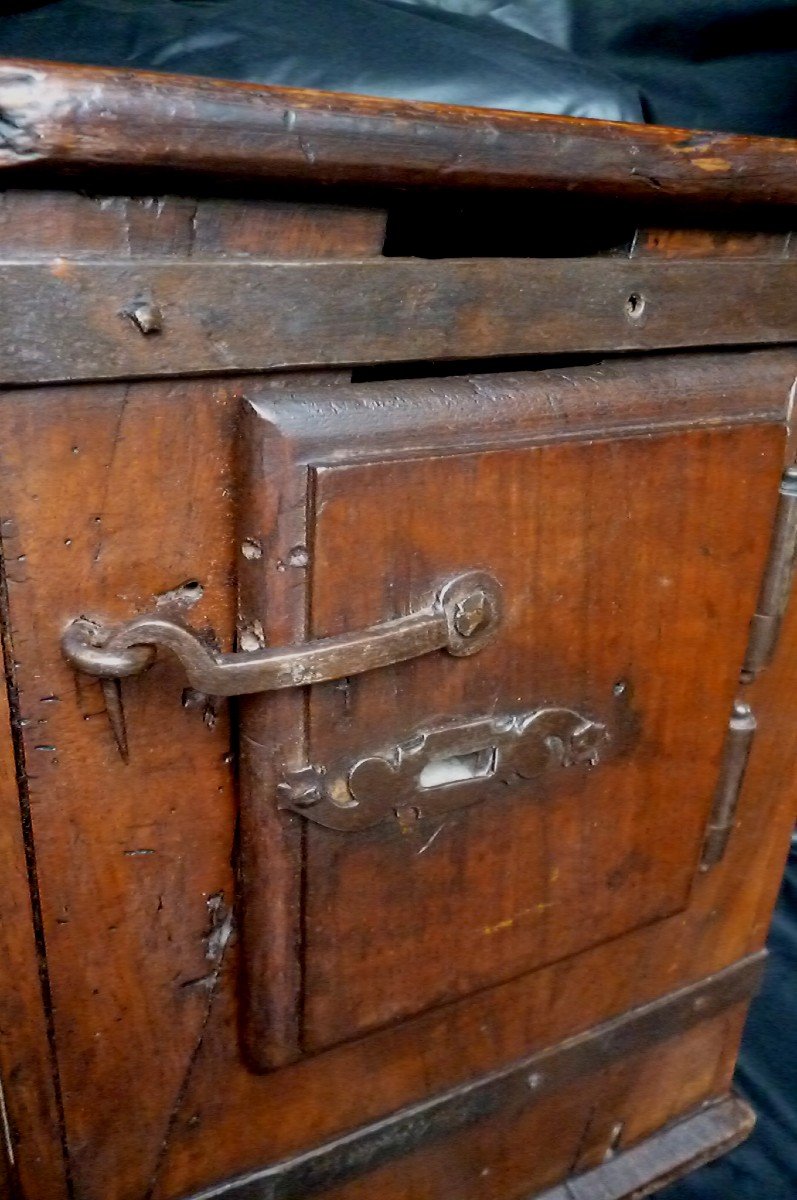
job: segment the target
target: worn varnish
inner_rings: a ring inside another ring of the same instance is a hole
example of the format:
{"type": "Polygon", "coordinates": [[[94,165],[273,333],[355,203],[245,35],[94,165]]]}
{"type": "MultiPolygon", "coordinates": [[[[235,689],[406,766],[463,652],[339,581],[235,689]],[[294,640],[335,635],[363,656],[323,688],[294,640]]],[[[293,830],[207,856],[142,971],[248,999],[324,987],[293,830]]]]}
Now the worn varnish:
{"type": "MultiPolygon", "coordinates": [[[[237,1183],[240,1195],[275,1194],[286,1199],[325,1191],[349,1180],[357,1190],[357,1176],[371,1178],[385,1165],[394,1167],[396,1159],[410,1158],[451,1141],[461,1142],[463,1133],[475,1130],[479,1138],[487,1120],[493,1129],[534,1118],[543,1101],[551,1101],[578,1080],[581,1084],[602,1069],[614,1072],[628,1055],[638,1060],[655,1045],[664,1056],[675,1035],[688,1041],[694,1024],[710,1023],[722,1012],[736,1020],[739,1002],[747,998],[762,970],[763,956],[757,954],[710,978],[656,1002],[638,1008],[562,1044],[503,1066],[464,1087],[458,1087],[397,1111],[348,1135],[320,1144],[303,1155],[277,1163],[237,1183]]],[[[605,1115],[585,1128],[578,1169],[589,1163],[589,1139],[605,1151],[607,1145],[605,1115]]],[[[619,1148],[622,1131],[614,1113],[613,1152],[619,1148]]],[[[489,1168],[480,1175],[491,1175],[489,1168]]]]}
{"type": "Polygon", "coordinates": [[[732,1070],[794,818],[797,735],[786,698],[797,690],[797,612],[788,608],[771,664],[747,685],[738,680],[776,516],[781,470],[794,460],[791,409],[797,372],[787,206],[794,201],[793,144],[30,64],[6,64],[0,74],[9,183],[0,206],[0,284],[8,353],[0,403],[0,525],[7,595],[2,611],[9,709],[0,741],[0,833],[7,883],[0,928],[12,983],[0,986],[0,1072],[8,1111],[14,1200],[168,1200],[223,1193],[244,1200],[331,1198],[506,1200],[522,1195],[628,1200],[727,1149],[750,1131],[750,1110],[730,1096],[732,1070]],[[63,629],[78,616],[110,629],[146,611],[186,622],[217,649],[245,651],[358,629],[412,611],[452,570],[486,569],[503,581],[505,617],[496,640],[469,660],[437,654],[359,677],[227,702],[195,694],[169,654],[121,685],[130,762],[118,755],[99,682],[73,671],[59,650],[63,629]],[[580,248],[548,258],[473,258],[421,260],[380,255],[394,185],[481,189],[528,188],[626,198],[638,232],[580,248]],[[333,828],[278,788],[309,767],[337,800],[358,792],[353,760],[412,761],[415,738],[479,717],[526,714],[542,705],[563,706],[613,735],[594,761],[555,736],[522,784],[482,752],[458,764],[460,800],[493,769],[482,798],[435,811],[432,785],[363,828],[333,828]],[[757,724],[721,854],[703,862],[734,700],[750,704],[757,724]],[[121,305],[160,307],[160,329],[145,334],[121,305]]]}
{"type": "MultiPolygon", "coordinates": [[[[233,806],[230,734],[223,709],[211,733],[200,710],[182,709],[187,726],[200,734],[192,778],[203,778],[209,819],[194,827],[200,839],[215,847],[211,869],[183,840],[179,821],[169,834],[186,745],[163,721],[162,755],[151,761],[152,793],[140,774],[125,772],[109,736],[99,686],[61,673],[60,653],[55,664],[72,703],[64,730],[62,696],[39,685],[41,663],[21,655],[15,670],[33,785],[32,810],[40,795],[49,796],[55,825],[97,853],[97,830],[115,847],[110,858],[73,861],[73,873],[46,864],[46,834],[35,850],[39,875],[55,870],[61,880],[49,910],[46,880],[41,887],[49,962],[64,961],[61,987],[53,981],[55,1025],[75,1055],[59,1069],[67,1099],[71,1166],[80,1188],[86,1189],[80,1147],[101,1191],[141,1197],[156,1174],[181,1084],[201,1032],[219,963],[231,936],[233,806]],[[91,942],[99,908],[106,915],[105,934],[121,933],[116,947],[97,944],[95,967],[109,982],[96,981],[77,947],[91,942]],[[65,781],[67,801],[49,774],[60,767],[57,748],[65,738],[71,743],[81,784],[65,781]],[[138,1078],[147,1088],[123,1137],[119,1137],[117,1089],[136,1095],[138,1078]],[[112,782],[88,762],[94,750],[78,748],[99,723],[112,782]],[[165,988],[174,1000],[167,1046],[161,1000],[153,998],[165,988]],[[188,955],[179,967],[161,948],[175,942],[176,930],[188,955]],[[116,818],[109,824],[104,796],[113,794],[116,818]],[[71,980],[70,959],[82,962],[78,979],[71,980]],[[135,895],[126,919],[117,917],[135,895]],[[97,1058],[97,1043],[111,1049],[97,1058]],[[160,861],[169,879],[162,886],[160,861]]],[[[236,380],[196,389],[148,385],[72,393],[64,410],[62,391],[20,394],[2,409],[9,440],[33,436],[42,451],[35,479],[28,477],[30,514],[39,536],[52,519],[51,533],[39,545],[47,558],[54,550],[65,565],[78,564],[73,603],[91,613],[90,578],[96,576],[96,611],[115,615],[105,604],[107,570],[113,572],[105,530],[125,515],[118,508],[132,502],[144,539],[139,556],[155,571],[148,594],[202,624],[203,607],[214,606],[206,620],[221,637],[232,635],[234,592],[227,584],[233,570],[231,472],[236,380]],[[164,558],[145,549],[153,527],[144,515],[148,505],[157,525],[166,510],[174,516],[172,545],[158,537],[164,558]],[[209,463],[214,462],[211,506],[202,506],[207,535],[197,542],[192,526],[193,497],[204,493],[209,463]],[[41,503],[49,473],[66,467],[74,482],[65,476],[47,518],[41,503]],[[165,461],[174,469],[168,495],[159,484],[165,461]],[[143,460],[140,450],[157,430],[157,441],[143,460]],[[41,435],[25,431],[29,418],[41,423],[41,435]],[[125,469],[121,460],[124,445],[132,452],[125,469]]],[[[276,251],[282,259],[295,252],[296,239],[316,238],[334,255],[335,237],[362,253],[379,244],[383,223],[377,210],[354,211],[324,234],[330,210],[307,207],[273,219],[269,206],[218,201],[196,221],[180,201],[109,205],[73,196],[59,205],[76,231],[71,246],[78,256],[99,221],[116,246],[127,240],[127,224],[133,220],[147,254],[185,244],[179,226],[205,228],[204,251],[219,253],[230,239],[239,253],[276,251]]],[[[8,1107],[40,1105],[36,1121],[19,1112],[20,1166],[31,1174],[25,1195],[57,1195],[51,1176],[61,1168],[56,1101],[44,1106],[54,1073],[45,1059],[28,1086],[10,1059],[6,1076],[20,1081],[8,1107]],[[39,1153],[36,1140],[47,1137],[56,1144],[39,1153]]],[[[38,556],[12,518],[3,525],[5,559],[13,605],[38,556]]],[[[129,687],[125,696],[133,750],[148,742],[158,723],[153,711],[138,728],[129,687]]],[[[16,214],[3,224],[8,241],[31,227],[16,214]]],[[[136,558],[134,546],[117,542],[119,571],[136,558]]],[[[34,1030],[42,1008],[31,1002],[28,1019],[34,1030]]],[[[56,829],[52,848],[58,860],[65,847],[56,829]]],[[[183,814],[192,811],[191,790],[185,788],[183,814]]],[[[16,920],[7,930],[20,939],[24,928],[16,920]]],[[[33,1049],[25,1052],[28,1072],[36,1062],[33,1049]]],[[[4,492],[4,513],[17,508],[4,492]]],[[[47,822],[40,806],[32,823],[47,822]]],[[[173,671],[178,708],[182,689],[173,671]]],[[[19,1003],[20,989],[7,1002],[19,1003]]],[[[26,871],[20,849],[16,862],[26,871]]]]}
{"type": "MultiPolygon", "coordinates": [[[[315,1049],[585,948],[685,907],[711,802],[717,761],[763,563],[760,534],[770,526],[782,434],[762,387],[764,375],[733,360],[711,367],[724,401],[719,413],[699,391],[703,365],[660,360],[651,367],[578,368],[507,380],[491,377],[453,386],[357,387],[255,406],[264,431],[251,418],[242,429],[248,463],[275,506],[285,492],[308,491],[303,558],[260,559],[268,596],[288,574],[293,603],[310,617],[305,637],[331,636],[412,610],[425,587],[473,563],[490,570],[504,588],[506,619],[492,643],[471,660],[431,656],[312,690],[304,732],[285,730],[291,742],[308,741],[299,760],[267,738],[251,790],[244,772],[244,814],[278,786],[280,769],[318,763],[327,774],[412,737],[437,723],[567,703],[607,728],[607,752],[580,766],[549,771],[473,808],[436,818],[421,791],[391,823],[349,837],[309,824],[304,834],[303,910],[305,1046],[315,1049]],[[627,427],[595,445],[555,443],[587,434],[595,409],[618,392],[625,396],[627,427]],[[655,400],[679,394],[682,422],[699,410],[704,429],[666,436],[655,400]],[[726,515],[742,490],[747,499],[744,535],[731,543],[726,515]],[[443,406],[460,414],[458,445],[447,445],[448,429],[433,424],[443,406]],[[339,433],[357,423],[360,466],[350,465],[339,433]],[[751,430],[708,432],[729,418],[735,401],[751,430]],[[296,458],[292,479],[276,482],[289,445],[296,458]],[[763,410],[751,412],[752,381],[763,410]],[[273,785],[263,788],[262,771],[276,771],[273,785]],[[711,597],[724,596],[721,614],[711,597]]],[[[270,898],[260,915],[250,979],[259,999],[272,982],[258,946],[277,925],[270,898]]],[[[273,524],[246,526],[251,544],[283,546],[291,540],[276,515],[273,524]]],[[[263,907],[258,872],[250,869],[243,882],[253,888],[244,912],[263,907]]],[[[247,702],[269,724],[272,697],[247,702]]],[[[266,861],[280,857],[272,843],[266,861]]]]}
{"type": "Polygon", "coordinates": [[[794,179],[795,143],[785,139],[757,139],[543,115],[520,114],[272,87],[256,87],[207,79],[8,60],[0,66],[0,101],[5,127],[0,166],[128,167],[224,173],[325,183],[500,187],[530,187],[698,203],[794,205],[797,195],[794,179]]]}
{"type": "Polygon", "coordinates": [[[3,274],[8,308],[19,311],[28,303],[38,319],[0,329],[0,345],[8,382],[195,374],[422,359],[642,350],[709,345],[788,343],[797,339],[797,260],[662,261],[642,255],[627,259],[425,261],[399,258],[287,264],[126,259],[120,263],[56,262],[9,264],[3,274]],[[141,324],[137,313],[145,305],[152,324],[141,324]]]}
{"type": "MultiPolygon", "coordinates": [[[[213,1153],[220,1157],[216,1177],[262,1164],[264,1140],[270,1144],[269,1159],[300,1149],[311,1138],[320,1142],[325,1132],[351,1127],[433,1090],[483,1071],[531,1046],[549,1044],[574,1027],[566,997],[577,1006],[579,1028],[595,1024],[605,1015],[666,991],[672,962],[692,963],[692,978],[700,977],[706,967],[723,965],[741,952],[742,942],[734,932],[733,913],[742,912],[765,881],[747,866],[742,888],[732,866],[765,853],[769,844],[753,820],[752,841],[745,839],[731,847],[730,864],[708,880],[697,880],[695,906],[690,924],[678,919],[658,931],[655,942],[638,935],[624,944],[614,942],[542,974],[502,986],[487,999],[483,995],[408,1026],[330,1054],[312,1064],[312,1093],[304,1083],[307,1067],[258,1079],[240,1062],[236,1034],[232,967],[223,968],[213,992],[205,1032],[182,1094],[179,1075],[192,1059],[188,1044],[183,1050],[174,1033],[179,1029],[186,1043],[199,1036],[208,997],[202,986],[197,998],[190,981],[207,980],[208,969],[203,939],[213,925],[206,899],[230,892],[229,860],[233,812],[216,788],[196,788],[196,778],[207,778],[208,766],[191,768],[192,787],[180,791],[174,814],[166,820],[162,810],[164,793],[158,786],[147,802],[140,772],[148,762],[152,780],[185,780],[180,765],[188,747],[195,745],[206,763],[215,762],[220,786],[227,786],[228,769],[221,760],[230,746],[222,725],[210,730],[203,726],[200,712],[179,709],[180,680],[172,673],[173,684],[150,676],[125,688],[135,775],[119,762],[97,698],[97,685],[84,685],[86,715],[97,714],[85,722],[72,706],[57,705],[58,717],[48,717],[48,744],[69,746],[72,738],[84,747],[77,765],[70,767],[74,750],[60,751],[57,765],[50,762],[55,753],[39,752],[35,790],[46,796],[48,772],[67,773],[66,794],[58,790],[49,839],[42,836],[42,852],[51,844],[57,860],[66,804],[71,806],[79,826],[90,818],[95,825],[78,839],[84,847],[80,875],[85,875],[87,852],[97,864],[96,880],[104,880],[101,905],[108,910],[105,888],[124,886],[125,874],[132,869],[150,876],[147,890],[140,881],[134,894],[141,897],[134,909],[118,890],[114,905],[127,936],[147,936],[148,952],[122,945],[117,958],[109,953],[115,943],[106,944],[93,969],[112,982],[129,956],[135,961],[137,989],[130,982],[118,992],[100,989],[97,996],[82,995],[72,974],[72,937],[85,942],[95,924],[98,898],[96,881],[86,888],[77,874],[71,879],[44,867],[41,874],[60,890],[67,888],[72,895],[53,904],[47,952],[63,981],[56,993],[56,1013],[64,1020],[71,1013],[63,1038],[63,1071],[73,1060],[76,1072],[67,1091],[72,1100],[68,1117],[92,1152],[84,1164],[78,1154],[74,1155],[85,1195],[98,1194],[128,1171],[130,1181],[120,1195],[140,1193],[142,1169],[153,1171],[158,1147],[168,1132],[156,1117],[158,1110],[166,1120],[172,1104],[178,1101],[165,1158],[159,1170],[167,1181],[186,1151],[190,1156],[181,1169],[180,1182],[164,1183],[162,1195],[176,1194],[208,1181],[208,1146],[200,1131],[212,1126],[220,1134],[213,1153]],[[122,1024],[115,1021],[121,1003],[127,1013],[128,996],[145,986],[150,990],[163,971],[157,1008],[162,1011],[166,995],[178,995],[179,1021],[166,1015],[141,1027],[141,1056],[155,1056],[163,1083],[159,1101],[151,1070],[143,1079],[128,1054],[132,1013],[122,1024]],[[137,1104],[139,1117],[120,1140],[101,1135],[95,1123],[105,1115],[92,1101],[80,1116],[87,1061],[95,1063],[92,1092],[115,1093],[120,1062],[129,1062],[131,1071],[125,1086],[133,1096],[146,1089],[137,1104]],[[190,857],[198,874],[195,886],[171,869],[164,874],[158,863],[159,855],[190,857]],[[156,921],[168,922],[163,951],[157,952],[158,941],[150,941],[156,932],[141,924],[147,896],[156,921]],[[558,1005],[547,1011],[550,984],[540,984],[554,970],[570,983],[558,1005]],[[98,1006],[108,1011],[102,1054],[94,1048],[98,1006]],[[119,844],[117,830],[138,831],[141,827],[148,835],[147,844],[119,844]],[[111,825],[102,799],[113,781],[116,821],[111,825]],[[78,1020],[82,1011],[93,1014],[87,1025],[85,1049],[81,1050],[78,1020]],[[69,778],[73,769],[82,771],[82,790],[70,798],[69,778]],[[640,968],[627,976],[618,967],[629,953],[640,968]],[[707,925],[700,913],[722,911],[726,932],[723,939],[717,915],[707,925]],[[613,984],[594,988],[599,961],[613,984]],[[354,1084],[344,1097],[339,1094],[341,1071],[354,1084]],[[186,1004],[197,1009],[193,1034],[186,1018],[186,1004]],[[123,786],[130,787],[129,816],[125,819],[123,786]],[[172,956],[181,947],[192,954],[184,963],[172,956]],[[193,908],[194,935],[187,936],[187,914],[193,908]],[[156,854],[124,855],[124,849],[154,850],[156,854]],[[70,915],[66,925],[57,923],[64,903],[70,915]],[[374,1062],[380,1062],[381,1087],[375,1087],[374,1062]],[[145,1122],[145,1095],[152,1106],[151,1124],[145,1122]],[[107,873],[116,855],[126,866],[107,873]],[[476,1033],[489,1014],[489,1035],[476,1033]],[[58,939],[67,938],[63,959],[58,952],[58,939]],[[172,879],[171,893],[163,894],[164,879],[172,879]],[[160,743],[164,759],[153,758],[153,750],[160,743]],[[649,965],[644,966],[643,946],[648,943],[649,965]],[[84,932],[74,926],[75,919],[87,922],[84,932]],[[203,820],[197,821],[197,803],[203,804],[203,820]],[[120,1039],[117,1051],[112,1048],[116,1028],[120,1039]],[[143,971],[156,977],[144,985],[143,971]],[[96,786],[96,801],[85,803],[96,786]],[[310,1093],[318,1099],[308,1111],[310,1093]],[[171,919],[156,914],[173,910],[171,919]],[[232,1023],[224,1026],[225,1008],[232,1023]],[[90,755],[92,767],[88,772],[84,765],[90,755]],[[146,1135],[152,1147],[145,1156],[146,1135]],[[245,1124],[239,1119],[242,1112],[249,1114],[245,1124]],[[357,1087],[358,1071],[364,1072],[357,1087]],[[98,1153],[98,1137],[104,1148],[98,1153]],[[222,1134],[228,1120],[233,1124],[222,1134]]],[[[40,393],[34,406],[23,393],[5,411],[16,418],[4,441],[7,446],[22,446],[26,438],[35,437],[39,448],[35,478],[27,470],[25,491],[15,502],[22,541],[6,549],[25,555],[26,582],[12,596],[13,619],[19,624],[38,610],[32,593],[53,578],[51,567],[56,553],[69,565],[76,550],[92,567],[97,581],[88,588],[85,568],[73,572],[71,592],[64,593],[64,579],[58,578],[58,609],[52,610],[54,595],[45,588],[39,620],[50,628],[55,610],[57,625],[77,608],[109,618],[120,617],[134,606],[150,605],[154,596],[196,579],[206,589],[200,605],[223,601],[226,574],[233,562],[232,512],[222,493],[228,488],[223,472],[212,490],[218,498],[213,508],[203,507],[201,519],[195,508],[197,472],[207,470],[208,454],[198,457],[192,448],[199,441],[218,457],[227,437],[224,412],[228,403],[221,394],[216,403],[197,405],[192,392],[172,393],[160,412],[158,445],[164,448],[150,459],[150,474],[141,474],[139,487],[131,487],[129,472],[142,472],[137,446],[151,424],[151,416],[161,397],[147,385],[138,385],[142,395],[137,404],[134,391],[129,393],[121,437],[116,439],[115,466],[120,484],[114,503],[116,522],[135,511],[143,540],[139,553],[128,540],[123,553],[113,551],[113,541],[99,543],[94,516],[102,516],[101,493],[95,504],[85,486],[87,470],[101,488],[107,483],[107,465],[119,414],[119,403],[106,388],[91,407],[76,408],[77,395],[66,412],[61,392],[40,393]],[[54,469],[78,472],[73,490],[63,490],[52,512],[52,533],[45,537],[40,504],[33,499],[54,469]],[[170,462],[175,484],[168,495],[173,549],[165,544],[160,504],[164,499],[163,482],[156,477],[162,454],[170,462]],[[157,573],[136,597],[124,592],[133,567],[139,578],[143,561],[150,561],[157,573]],[[208,426],[194,424],[192,437],[186,438],[186,415],[194,404],[197,412],[220,413],[208,426]],[[75,539],[69,518],[71,502],[77,519],[91,510],[84,533],[75,539]],[[147,519],[143,496],[157,494],[160,502],[147,519]],[[80,429],[96,429],[88,443],[73,438],[80,429]],[[214,546],[229,546],[230,559],[220,562],[214,546]],[[104,426],[105,453],[92,449],[104,426]],[[36,567],[39,554],[49,566],[46,574],[36,567]],[[207,563],[218,562],[218,575],[208,574],[207,563]],[[108,597],[120,595],[114,606],[109,608],[108,597]],[[34,527],[39,550],[32,541],[34,527]],[[37,432],[27,430],[31,420],[37,432]],[[25,520],[23,502],[30,514],[25,520]],[[108,417],[96,421],[104,410],[108,417]],[[51,430],[44,440],[42,430],[51,430]],[[200,519],[203,535],[198,537],[200,519]]],[[[756,376],[765,380],[771,362],[772,408],[760,410],[771,420],[776,417],[780,401],[785,404],[794,368],[785,354],[780,367],[767,355],[760,355],[756,376]]],[[[45,646],[48,675],[61,680],[65,695],[74,693],[71,677],[54,644],[45,646]]],[[[209,621],[222,639],[230,628],[218,606],[203,618],[201,606],[190,609],[191,620],[200,626],[209,621]]],[[[764,730],[760,752],[769,756],[776,771],[778,759],[788,764],[787,745],[774,746],[764,730]]],[[[780,839],[775,825],[770,830],[777,854],[782,856],[788,813],[783,812],[780,839]]],[[[277,561],[286,561],[275,544],[274,574],[291,576],[278,570],[277,561]]],[[[39,809],[40,830],[47,827],[47,809],[39,809]]],[[[640,392],[650,393],[643,369],[639,381],[640,392]]],[[[767,467],[774,480],[779,470],[776,460],[767,467]]],[[[742,403],[750,393],[743,383],[738,390],[742,403]]],[[[715,384],[718,397],[726,389],[720,378],[715,384]]],[[[761,390],[749,399],[761,404],[761,390]]],[[[34,746],[42,744],[38,727],[34,746]]],[[[171,672],[165,663],[158,671],[171,672]]],[[[768,503],[774,508],[774,490],[768,503]]],[[[189,588],[187,599],[197,593],[189,588]]],[[[686,974],[686,966],[675,969],[686,974]]]]}

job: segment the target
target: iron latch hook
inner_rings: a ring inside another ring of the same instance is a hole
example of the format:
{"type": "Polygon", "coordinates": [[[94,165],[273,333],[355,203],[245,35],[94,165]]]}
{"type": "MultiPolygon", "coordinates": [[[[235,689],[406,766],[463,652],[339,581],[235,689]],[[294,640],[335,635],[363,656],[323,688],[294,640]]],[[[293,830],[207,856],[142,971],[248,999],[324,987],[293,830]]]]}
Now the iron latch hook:
{"type": "Polygon", "coordinates": [[[119,686],[120,679],[142,673],[153,663],[158,648],[168,650],[181,662],[191,688],[208,695],[227,697],[309,685],[364,673],[444,649],[453,656],[469,656],[484,647],[497,633],[502,617],[501,585],[487,572],[472,571],[450,578],[424,608],[359,631],[285,647],[223,653],[212,648],[191,626],[159,614],[144,614],[110,630],[85,618],[74,619],[63,633],[61,644],[66,659],[77,670],[102,680],[108,714],[121,755],[127,757],[126,733],[119,686]]]}

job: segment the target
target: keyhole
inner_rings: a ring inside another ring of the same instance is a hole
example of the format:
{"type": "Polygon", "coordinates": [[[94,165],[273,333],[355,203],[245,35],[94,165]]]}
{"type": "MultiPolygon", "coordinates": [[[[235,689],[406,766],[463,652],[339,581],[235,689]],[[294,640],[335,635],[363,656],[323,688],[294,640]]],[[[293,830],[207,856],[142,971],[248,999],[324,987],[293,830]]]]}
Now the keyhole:
{"type": "Polygon", "coordinates": [[[489,747],[477,752],[454,755],[444,758],[433,759],[424,766],[419,777],[419,784],[423,789],[433,788],[478,778],[487,778],[495,772],[496,747],[489,747]]]}
{"type": "Polygon", "coordinates": [[[640,294],[632,293],[626,301],[625,307],[627,315],[634,320],[638,320],[643,314],[645,307],[645,299],[640,294]]]}

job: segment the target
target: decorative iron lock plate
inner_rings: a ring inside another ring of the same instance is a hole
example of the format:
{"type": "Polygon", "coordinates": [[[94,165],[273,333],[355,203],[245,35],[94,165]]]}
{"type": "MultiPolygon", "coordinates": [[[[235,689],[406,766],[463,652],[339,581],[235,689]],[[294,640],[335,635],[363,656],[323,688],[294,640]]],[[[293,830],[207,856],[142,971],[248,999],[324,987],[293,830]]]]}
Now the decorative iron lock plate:
{"type": "Polygon", "coordinates": [[[341,831],[359,831],[396,818],[435,816],[503,795],[550,770],[580,765],[596,766],[609,747],[611,737],[607,726],[566,707],[543,707],[530,712],[449,723],[429,729],[379,755],[360,758],[348,766],[329,770],[312,765],[286,774],[278,787],[279,807],[292,810],[321,825],[341,831]]]}

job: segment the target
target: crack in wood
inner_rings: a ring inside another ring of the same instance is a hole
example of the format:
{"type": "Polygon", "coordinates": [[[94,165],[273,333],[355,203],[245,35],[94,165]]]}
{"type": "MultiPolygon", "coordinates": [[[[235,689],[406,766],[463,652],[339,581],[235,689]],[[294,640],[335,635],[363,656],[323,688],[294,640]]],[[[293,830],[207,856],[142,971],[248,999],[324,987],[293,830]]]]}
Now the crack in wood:
{"type": "Polygon", "coordinates": [[[29,781],[24,740],[24,731],[12,638],[6,562],[6,538],[2,532],[6,527],[6,522],[0,519],[0,639],[2,643],[3,664],[10,716],[10,728],[19,801],[25,859],[31,907],[39,979],[51,1067],[53,1088],[59,1124],[58,1133],[63,1156],[67,1193],[70,1198],[74,1196],[74,1185],[71,1168],[65,1109],[58,1063],[53,997],[47,962],[43,915],[32,824],[29,781]]]}

